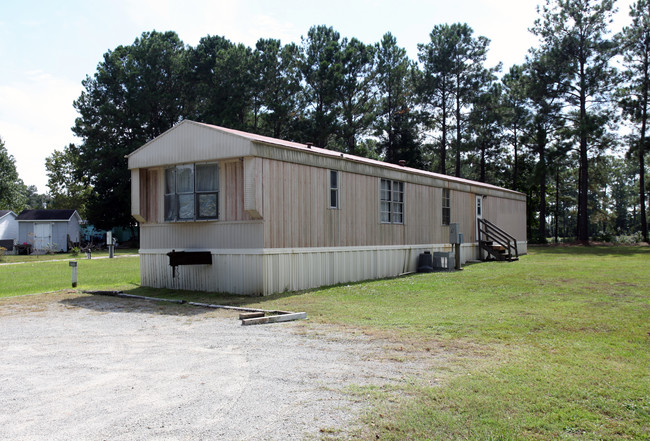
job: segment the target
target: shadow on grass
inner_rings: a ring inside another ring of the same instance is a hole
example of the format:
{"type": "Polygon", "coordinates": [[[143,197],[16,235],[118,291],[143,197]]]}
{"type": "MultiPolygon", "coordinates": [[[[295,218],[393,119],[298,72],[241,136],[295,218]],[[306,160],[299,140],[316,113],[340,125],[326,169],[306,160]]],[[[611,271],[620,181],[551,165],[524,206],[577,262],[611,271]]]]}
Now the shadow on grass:
{"type": "MultiPolygon", "coordinates": [[[[141,299],[132,299],[113,296],[101,295],[82,295],[77,297],[63,299],[59,302],[66,306],[87,309],[102,313],[122,313],[145,314],[155,314],[187,317],[200,316],[214,310],[190,305],[141,299]]],[[[133,293],[129,291],[126,293],[133,293]]]]}
{"type": "Polygon", "coordinates": [[[640,254],[650,254],[650,246],[644,245],[617,246],[609,245],[573,245],[569,246],[563,245],[534,245],[530,244],[528,248],[529,253],[533,254],[535,253],[551,255],[567,255],[586,256],[590,255],[597,256],[630,256],[640,254]]]}
{"type": "MultiPolygon", "coordinates": [[[[161,298],[173,300],[184,300],[188,302],[204,303],[228,306],[241,307],[246,307],[253,304],[258,305],[286,298],[295,297],[328,289],[332,287],[324,287],[307,290],[278,293],[267,296],[248,296],[224,293],[182,290],[161,288],[139,287],[123,291],[124,293],[134,295],[161,298]]],[[[365,283],[367,282],[357,282],[358,284],[365,283]]]]}
{"type": "MultiPolygon", "coordinates": [[[[380,283],[384,281],[392,280],[407,279],[416,276],[423,275],[419,273],[413,273],[394,277],[379,279],[374,279],[336,284],[298,291],[287,291],[266,296],[256,295],[247,296],[226,293],[193,291],[163,288],[139,287],[122,291],[127,294],[149,297],[161,298],[173,300],[183,300],[190,302],[204,303],[229,306],[242,307],[248,307],[252,305],[256,308],[265,309],[264,304],[268,302],[273,302],[285,299],[295,299],[305,295],[318,295],[323,292],[339,287],[363,285],[370,283],[380,283]]],[[[443,271],[439,274],[451,274],[447,271],[443,271]]],[[[268,310],[275,310],[275,307],[269,307],[268,310]]]]}
{"type": "MultiPolygon", "coordinates": [[[[138,299],[96,294],[86,292],[80,296],[61,300],[60,303],[69,306],[90,309],[98,312],[139,313],[152,313],[181,316],[199,316],[219,309],[192,305],[145,299],[138,299]]],[[[246,296],[221,293],[181,290],[145,287],[136,288],[118,291],[127,294],[169,300],[182,300],[186,302],[192,302],[226,306],[245,307],[253,305],[257,308],[264,309],[263,303],[294,297],[327,289],[332,287],[325,287],[309,290],[279,293],[268,296],[246,296]]],[[[233,314],[237,314],[237,311],[229,311],[233,314]]],[[[272,311],[277,308],[267,308],[272,311]]],[[[359,284],[367,282],[356,282],[359,284]]]]}

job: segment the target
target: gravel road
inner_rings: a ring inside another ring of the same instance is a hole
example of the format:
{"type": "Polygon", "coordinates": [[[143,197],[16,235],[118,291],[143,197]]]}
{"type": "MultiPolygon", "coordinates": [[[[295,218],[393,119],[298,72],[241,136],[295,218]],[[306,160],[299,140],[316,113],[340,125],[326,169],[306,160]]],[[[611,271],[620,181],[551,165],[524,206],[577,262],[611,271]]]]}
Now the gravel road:
{"type": "Polygon", "coordinates": [[[188,306],[70,293],[0,299],[0,440],[286,440],[319,439],[323,434],[344,438],[367,406],[344,389],[351,385],[378,385],[408,380],[430,364],[427,360],[405,359],[391,343],[345,332],[306,321],[254,326],[241,326],[236,314],[188,306]]]}

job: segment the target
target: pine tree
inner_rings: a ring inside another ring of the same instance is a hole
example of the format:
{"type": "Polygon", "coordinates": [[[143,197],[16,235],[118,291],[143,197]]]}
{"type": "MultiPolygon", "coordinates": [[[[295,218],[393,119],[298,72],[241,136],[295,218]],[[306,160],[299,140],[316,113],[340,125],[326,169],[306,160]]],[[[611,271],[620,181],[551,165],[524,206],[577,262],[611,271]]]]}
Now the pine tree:
{"type": "Polygon", "coordinates": [[[630,9],[630,15],[632,19],[632,25],[625,28],[619,36],[625,67],[623,74],[626,84],[620,91],[621,99],[619,103],[623,111],[624,116],[634,124],[636,131],[632,139],[629,151],[632,155],[636,154],[638,163],[639,185],[639,200],[641,232],[644,241],[649,242],[645,192],[645,156],[649,149],[646,133],[648,120],[648,96],[650,84],[650,2],[646,0],[638,0],[630,9]]]}
{"type": "Polygon", "coordinates": [[[599,145],[597,137],[604,120],[608,119],[603,104],[608,98],[615,73],[610,66],[610,60],[614,53],[614,43],[606,38],[613,13],[614,0],[546,0],[545,5],[538,9],[541,15],[536,21],[532,31],[541,38],[541,51],[551,57],[563,75],[560,81],[565,85],[563,98],[571,110],[565,114],[572,122],[574,136],[578,145],[579,157],[578,165],[579,171],[577,238],[584,243],[589,240],[589,213],[588,209],[589,193],[589,150],[599,145]]]}

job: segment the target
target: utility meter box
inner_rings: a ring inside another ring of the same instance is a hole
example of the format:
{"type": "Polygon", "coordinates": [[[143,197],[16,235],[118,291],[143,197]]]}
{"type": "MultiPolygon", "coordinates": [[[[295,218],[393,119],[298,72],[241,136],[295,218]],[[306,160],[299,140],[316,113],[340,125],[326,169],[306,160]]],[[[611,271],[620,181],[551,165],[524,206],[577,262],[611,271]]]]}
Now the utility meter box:
{"type": "Polygon", "coordinates": [[[450,223],[449,226],[449,243],[452,244],[460,244],[460,236],[458,223],[450,223]]]}

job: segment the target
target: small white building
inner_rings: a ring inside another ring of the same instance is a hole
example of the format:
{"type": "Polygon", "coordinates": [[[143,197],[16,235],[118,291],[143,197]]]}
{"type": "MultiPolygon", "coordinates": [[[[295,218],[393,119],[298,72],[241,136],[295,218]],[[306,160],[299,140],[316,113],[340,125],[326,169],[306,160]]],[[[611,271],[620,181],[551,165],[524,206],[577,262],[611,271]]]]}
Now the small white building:
{"type": "Polygon", "coordinates": [[[18,237],[18,224],[16,220],[17,215],[12,210],[0,210],[0,246],[5,248],[9,252],[13,251],[14,244],[18,237]]]}
{"type": "Polygon", "coordinates": [[[416,270],[419,255],[425,251],[451,251],[449,224],[456,223],[464,237],[461,253],[461,261],[480,258],[482,244],[477,233],[482,218],[488,220],[510,234],[519,254],[526,253],[526,196],[521,193],[487,184],[411,168],[306,145],[185,120],[129,155],[128,164],[132,178],[132,214],[140,225],[141,284],[146,286],[256,295],[307,289],[326,285],[389,277],[416,270]]]}
{"type": "Polygon", "coordinates": [[[19,227],[18,236],[18,243],[22,244],[25,243],[31,244],[33,249],[40,251],[66,252],[70,250],[72,244],[78,244],[80,240],[80,228],[81,218],[77,211],[70,209],[48,210],[25,210],[18,215],[16,219],[19,227]]]}

